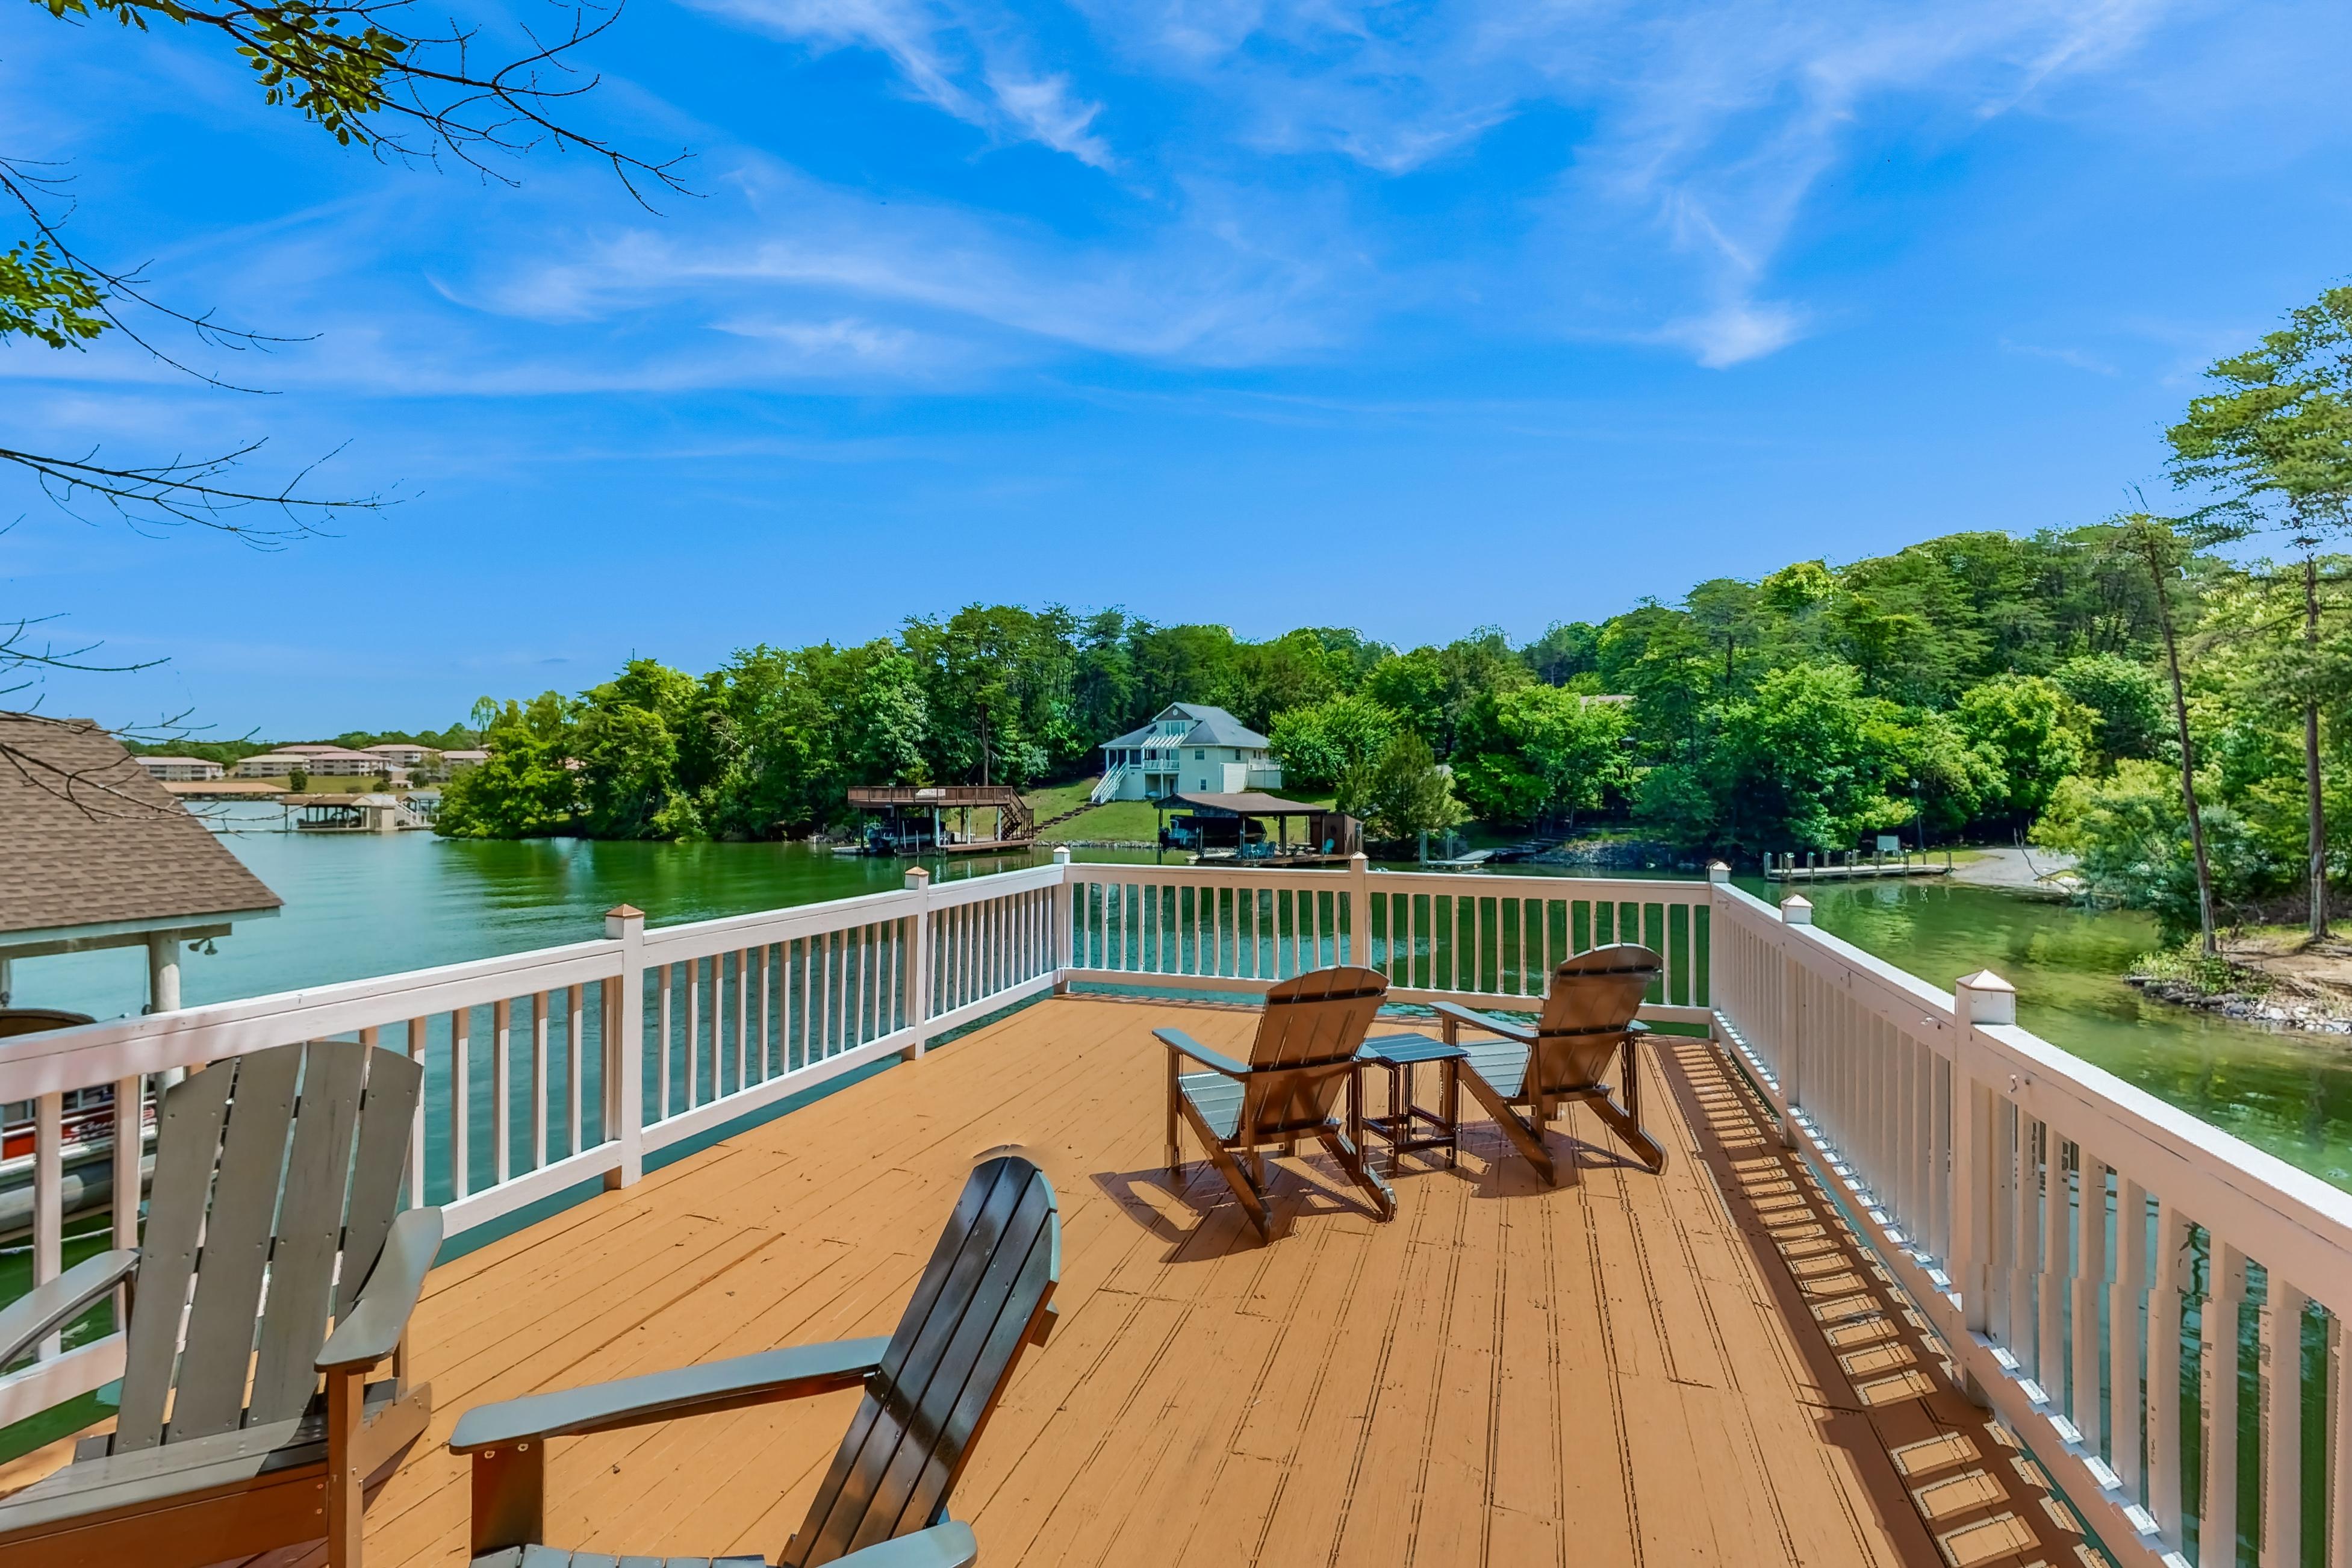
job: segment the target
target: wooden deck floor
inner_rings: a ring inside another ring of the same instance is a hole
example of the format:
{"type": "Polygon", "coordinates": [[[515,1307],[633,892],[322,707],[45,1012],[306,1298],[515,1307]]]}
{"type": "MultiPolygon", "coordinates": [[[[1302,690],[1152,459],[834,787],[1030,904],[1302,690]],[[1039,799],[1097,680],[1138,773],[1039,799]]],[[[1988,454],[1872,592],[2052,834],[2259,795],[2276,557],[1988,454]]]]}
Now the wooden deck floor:
{"type": "MultiPolygon", "coordinates": [[[[1672,1160],[1663,1178],[1621,1162],[1595,1122],[1566,1123],[1583,1143],[1578,1180],[1543,1191],[1488,1124],[1472,1128],[1459,1171],[1405,1167],[1396,1221],[1378,1225],[1321,1159],[1284,1162],[1276,1244],[1262,1247],[1204,1166],[1175,1186],[1161,1173],[1161,1062],[1149,1028],[1171,1019],[1221,1047],[1246,1041],[1247,1013],[1059,998],[731,1140],[435,1271],[416,1323],[416,1368],[436,1385],[435,1426],[367,1516],[370,1568],[464,1561],[467,1471],[437,1446],[463,1408],[485,1401],[805,1341],[888,1331],[972,1156],[1002,1142],[1028,1145],[1060,1192],[1066,1250],[1057,1331],[1021,1369],[953,1501],[992,1564],[1293,1565],[2076,1563],[2076,1543],[2015,1457],[1939,1379],[1932,1342],[1859,1257],[1808,1177],[1763,1137],[1753,1103],[1703,1042],[1662,1042],[1644,1100],[1672,1160]]],[[[775,1552],[797,1524],[855,1403],[850,1394],[559,1444],[550,1462],[550,1538],[607,1553],[775,1552]]]]}

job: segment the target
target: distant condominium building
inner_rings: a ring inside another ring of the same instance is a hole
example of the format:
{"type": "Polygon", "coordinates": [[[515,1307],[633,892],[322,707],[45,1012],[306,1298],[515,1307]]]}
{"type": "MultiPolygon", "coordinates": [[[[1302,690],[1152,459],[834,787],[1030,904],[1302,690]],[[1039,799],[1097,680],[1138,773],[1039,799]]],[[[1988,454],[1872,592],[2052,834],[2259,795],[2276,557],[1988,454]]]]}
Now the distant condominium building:
{"type": "Polygon", "coordinates": [[[459,772],[480,764],[488,760],[489,753],[485,750],[450,750],[440,753],[443,765],[451,773],[459,772]]]}
{"type": "Polygon", "coordinates": [[[383,773],[401,772],[391,760],[368,752],[335,746],[281,747],[280,749],[240,760],[236,771],[238,777],[281,777],[299,768],[312,777],[371,777],[383,773]]]}
{"type": "Polygon", "coordinates": [[[171,782],[202,782],[218,780],[225,774],[221,764],[201,759],[177,756],[141,756],[135,760],[152,778],[171,782]]]}
{"type": "Polygon", "coordinates": [[[362,749],[369,753],[404,766],[415,766],[424,763],[429,753],[427,748],[411,743],[382,743],[362,749]]]}

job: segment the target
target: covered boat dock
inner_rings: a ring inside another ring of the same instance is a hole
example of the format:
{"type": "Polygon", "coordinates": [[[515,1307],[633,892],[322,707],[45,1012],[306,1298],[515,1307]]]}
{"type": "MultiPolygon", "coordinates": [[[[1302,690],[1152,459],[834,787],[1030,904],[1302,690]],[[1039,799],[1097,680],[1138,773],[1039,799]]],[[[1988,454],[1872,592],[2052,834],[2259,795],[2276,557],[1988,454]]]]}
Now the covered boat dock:
{"type": "Polygon", "coordinates": [[[1169,794],[1153,802],[1160,813],[1159,843],[1162,850],[1172,847],[1192,851],[1202,861],[1297,864],[1344,863],[1361,848],[1361,823],[1330,807],[1290,800],[1258,792],[1169,794]],[[1291,823],[1302,823],[1296,843],[1292,837],[1291,823]],[[1265,824],[1273,823],[1271,839],[1265,824]]]}
{"type": "Polygon", "coordinates": [[[978,853],[1026,848],[1034,842],[1036,828],[1028,803],[1009,784],[855,786],[847,790],[847,805],[869,817],[856,847],[866,854],[908,856],[978,853]]]}

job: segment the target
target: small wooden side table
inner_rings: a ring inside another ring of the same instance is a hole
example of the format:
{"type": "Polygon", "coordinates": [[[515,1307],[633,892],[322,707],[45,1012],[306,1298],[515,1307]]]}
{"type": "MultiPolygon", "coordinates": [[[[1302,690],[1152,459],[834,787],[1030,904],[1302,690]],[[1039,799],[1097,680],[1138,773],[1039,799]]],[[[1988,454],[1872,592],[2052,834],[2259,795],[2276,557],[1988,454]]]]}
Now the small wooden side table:
{"type": "Polygon", "coordinates": [[[1379,1136],[1388,1147],[1388,1168],[1392,1173],[1402,1154],[1444,1147],[1449,1169],[1458,1164],[1459,1141],[1460,1074],[1466,1053],[1463,1047],[1417,1035],[1397,1035],[1367,1040],[1357,1054],[1358,1070],[1349,1086],[1351,1136],[1360,1149],[1367,1131],[1379,1136]],[[1433,1111],[1414,1102],[1414,1068],[1424,1063],[1439,1064],[1442,1086],[1439,1108],[1433,1111]],[[1366,1069],[1384,1069],[1388,1077],[1388,1113],[1382,1117],[1364,1114],[1362,1079],[1366,1069]]]}

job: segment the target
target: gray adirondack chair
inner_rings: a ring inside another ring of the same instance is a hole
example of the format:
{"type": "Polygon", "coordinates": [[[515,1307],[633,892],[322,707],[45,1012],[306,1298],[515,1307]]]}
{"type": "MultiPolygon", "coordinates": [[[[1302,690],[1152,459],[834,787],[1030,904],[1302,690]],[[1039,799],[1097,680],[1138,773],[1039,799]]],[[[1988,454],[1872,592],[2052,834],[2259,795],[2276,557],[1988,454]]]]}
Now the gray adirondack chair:
{"type": "Polygon", "coordinates": [[[1664,1149],[1640,1124],[1636,1045],[1649,1030],[1635,1019],[1643,996],[1664,968],[1659,953],[1638,944],[1622,943],[1590,950],[1561,962],[1553,972],[1538,1021],[1533,1028],[1450,1003],[1436,1003],[1445,1043],[1464,1045],[1466,1054],[1462,1080],[1514,1144],[1551,1185],[1559,1184],[1559,1170],[1544,1131],[1558,1110],[1572,1101],[1586,1101],[1653,1172],[1664,1170],[1664,1149]],[[1613,1055],[1622,1058],[1622,1106],[1602,1077],[1613,1055]],[[1464,1042],[1459,1036],[1465,1025],[1496,1038],[1464,1042]]]}
{"type": "Polygon", "coordinates": [[[352,1043],[317,1042],[263,1049],[195,1072],[163,1095],[152,1187],[140,1247],[90,1258],[0,1311],[0,1359],[14,1358],[123,1285],[131,1300],[116,1431],[83,1440],[67,1468],[0,1501],[0,1568],[193,1568],[325,1539],[333,1568],[357,1568],[364,1486],[391,1468],[428,1422],[430,1385],[406,1386],[401,1349],[408,1320],[443,1235],[437,1208],[395,1213],[423,1070],[399,1053],[352,1043]],[[367,1374],[389,1358],[394,1375],[371,1385],[367,1374]]]}
{"type": "Polygon", "coordinates": [[[981,1162],[970,1177],[892,1335],[793,1347],[474,1408],[458,1421],[448,1447],[472,1458],[473,1568],[646,1568],[764,1563],[761,1557],[625,1559],[541,1545],[547,1439],[640,1426],[862,1386],[866,1394],[804,1521],[777,1560],[781,1568],[964,1568],[978,1559],[973,1532],[944,1511],[953,1487],[1024,1345],[1045,1340],[1061,1261],[1056,1198],[1045,1175],[1026,1158],[1006,1153],[981,1162]]]}
{"type": "Polygon", "coordinates": [[[1303,973],[1269,989],[1247,1062],[1236,1061],[1171,1026],[1153,1031],[1167,1048],[1167,1163],[1171,1176],[1181,1176],[1179,1122],[1191,1129],[1263,1239],[1271,1240],[1272,1216],[1261,1144],[1280,1143],[1288,1153],[1303,1134],[1320,1140],[1387,1220],[1395,1215],[1394,1194],[1349,1139],[1332,1111],[1339,1095],[1353,1082],[1358,1052],[1389,986],[1385,977],[1366,967],[1336,966],[1303,973]],[[1211,1069],[1203,1074],[1181,1071],[1186,1059],[1211,1069]]]}

